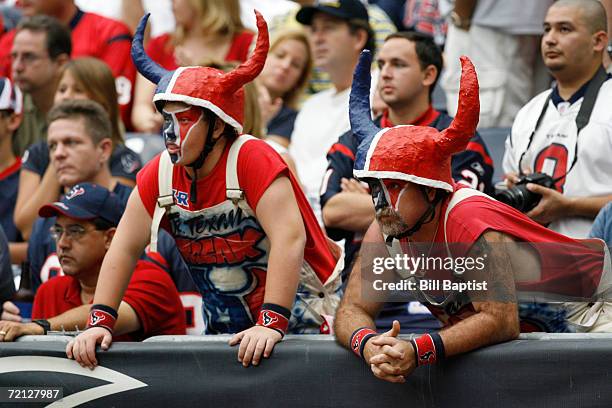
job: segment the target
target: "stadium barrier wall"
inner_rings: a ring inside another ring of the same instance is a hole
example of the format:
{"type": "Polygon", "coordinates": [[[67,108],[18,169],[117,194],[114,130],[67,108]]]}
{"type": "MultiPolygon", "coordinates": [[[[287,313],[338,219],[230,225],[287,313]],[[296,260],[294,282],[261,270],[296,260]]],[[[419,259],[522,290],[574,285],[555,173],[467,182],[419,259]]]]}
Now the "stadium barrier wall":
{"type": "MultiPolygon", "coordinates": [[[[120,407],[292,407],[347,407],[351,406],[394,407],[612,407],[612,336],[608,335],[528,335],[514,341],[489,347],[448,360],[441,365],[417,368],[404,384],[392,384],[376,379],[366,364],[338,345],[328,336],[289,336],[277,346],[271,359],[263,361],[259,367],[243,368],[237,361],[237,349],[227,346],[228,336],[185,336],[152,338],[142,343],[115,343],[109,351],[98,353],[100,366],[91,371],[65,358],[65,346],[69,338],[64,336],[31,336],[15,343],[0,343],[0,387],[62,387],[64,399],[53,406],[120,407]]],[[[24,405],[1,403],[3,407],[24,405]]],[[[27,404],[27,406],[50,406],[46,404],[27,404]]]]}

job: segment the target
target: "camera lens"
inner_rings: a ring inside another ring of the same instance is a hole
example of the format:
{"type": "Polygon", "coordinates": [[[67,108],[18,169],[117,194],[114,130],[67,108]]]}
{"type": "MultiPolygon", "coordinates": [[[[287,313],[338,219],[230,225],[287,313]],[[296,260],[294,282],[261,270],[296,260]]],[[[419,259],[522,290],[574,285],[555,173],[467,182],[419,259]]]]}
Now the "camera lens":
{"type": "Polygon", "coordinates": [[[527,190],[526,184],[522,184],[501,192],[496,196],[497,200],[506,204],[522,212],[527,212],[536,206],[540,200],[541,196],[538,194],[533,193],[527,190]]]}

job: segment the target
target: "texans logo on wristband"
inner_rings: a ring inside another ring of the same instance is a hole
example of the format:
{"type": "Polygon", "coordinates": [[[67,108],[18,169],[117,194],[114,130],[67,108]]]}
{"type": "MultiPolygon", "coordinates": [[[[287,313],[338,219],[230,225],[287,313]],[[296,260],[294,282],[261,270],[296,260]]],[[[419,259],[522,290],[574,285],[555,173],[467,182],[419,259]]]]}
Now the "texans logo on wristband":
{"type": "Polygon", "coordinates": [[[352,346],[353,350],[358,350],[360,346],[359,337],[356,337],[354,342],[352,346]]]}
{"type": "Polygon", "coordinates": [[[276,316],[270,316],[267,311],[264,311],[262,315],[263,319],[263,324],[264,326],[268,326],[276,322],[278,322],[278,317],[276,316]]]}
{"type": "Polygon", "coordinates": [[[434,355],[433,351],[428,351],[419,356],[419,358],[421,361],[425,361],[429,363],[430,361],[430,357],[431,359],[434,355]]]}
{"type": "Polygon", "coordinates": [[[90,320],[89,324],[90,326],[94,326],[98,324],[100,322],[105,320],[107,318],[106,317],[103,313],[96,311],[92,311],[90,315],[90,320]]]}

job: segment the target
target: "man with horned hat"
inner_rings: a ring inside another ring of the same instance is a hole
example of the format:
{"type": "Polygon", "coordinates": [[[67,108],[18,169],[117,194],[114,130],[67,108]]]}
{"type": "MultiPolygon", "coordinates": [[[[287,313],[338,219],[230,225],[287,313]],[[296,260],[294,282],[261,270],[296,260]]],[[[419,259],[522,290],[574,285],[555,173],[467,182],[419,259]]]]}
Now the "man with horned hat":
{"type": "MultiPolygon", "coordinates": [[[[454,183],[451,174],[451,156],[465,148],[476,128],[479,113],[478,84],[474,68],[468,58],[462,56],[462,77],[458,113],[448,129],[439,132],[432,127],[403,126],[381,129],[370,119],[369,93],[371,56],[364,50],[355,72],[350,99],[350,118],[352,131],[361,141],[355,160],[354,175],[369,184],[376,211],[376,219],[368,230],[335,320],[335,333],[339,342],[369,363],[375,376],[391,382],[402,382],[418,366],[437,363],[450,356],[516,338],[520,329],[528,329],[521,319],[533,309],[517,303],[517,293],[552,293],[563,296],[586,297],[600,294],[609,258],[603,241],[593,241],[590,246],[546,229],[515,210],[476,190],[454,183]],[[397,338],[400,327],[396,320],[389,331],[380,335],[374,331],[374,318],[385,301],[368,296],[368,273],[385,273],[375,270],[377,256],[386,256],[385,261],[402,255],[432,257],[440,252],[452,259],[485,259],[484,277],[489,286],[471,286],[457,266],[450,266],[451,285],[449,290],[422,289],[421,284],[430,272],[429,266],[406,274],[399,263],[387,266],[391,273],[407,279],[406,291],[411,291],[445,326],[439,333],[429,333],[407,342],[397,338]]],[[[562,304],[557,311],[567,320],[580,321],[587,313],[584,309],[564,310],[562,304]]],[[[548,330],[553,323],[545,321],[554,313],[544,313],[538,321],[537,331],[548,330]]]]}
{"type": "Polygon", "coordinates": [[[267,144],[248,135],[241,135],[244,105],[243,85],[253,80],[262,71],[268,51],[267,22],[256,12],[259,34],[254,52],[248,60],[229,73],[208,67],[181,67],[174,71],[166,71],[151,60],[143,50],[142,39],[148,16],[141,20],[132,45],[132,56],[140,73],[157,85],[153,102],[164,117],[163,133],[167,148],[138,174],[137,183],[101,270],[88,329],[67,346],[67,355],[84,366],[93,367],[97,364],[94,347],[101,342],[103,350],[109,348],[116,310],[136,260],[150,239],[151,250],[155,252],[159,225],[172,234],[202,296],[206,334],[235,333],[229,345],[239,344],[238,360],[245,366],[258,364],[262,356],[269,357],[275,344],[289,331],[293,333],[317,333],[326,326],[321,314],[333,315],[339,299],[341,265],[320,228],[299,186],[282,159],[267,144]]]}

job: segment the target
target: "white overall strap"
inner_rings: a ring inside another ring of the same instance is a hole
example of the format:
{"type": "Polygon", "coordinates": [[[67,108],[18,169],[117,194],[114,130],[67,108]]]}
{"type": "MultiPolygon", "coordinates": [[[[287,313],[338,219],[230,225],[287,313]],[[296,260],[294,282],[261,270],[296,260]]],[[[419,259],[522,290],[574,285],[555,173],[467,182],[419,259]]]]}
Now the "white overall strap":
{"type": "Polygon", "coordinates": [[[235,204],[244,199],[244,192],[241,190],[238,178],[238,172],[237,168],[238,164],[238,155],[243,144],[250,140],[257,139],[250,135],[241,135],[235,140],[230,148],[226,166],[226,198],[230,200],[235,204]]]}
{"type": "Polygon", "coordinates": [[[158,177],[159,193],[156,206],[155,207],[151,227],[151,237],[149,251],[152,252],[157,252],[157,246],[159,229],[162,219],[168,208],[174,205],[172,186],[173,166],[168,151],[163,151],[160,156],[158,171],[158,177]]]}
{"type": "Polygon", "coordinates": [[[444,235],[445,241],[448,245],[447,230],[447,223],[448,217],[452,209],[458,204],[465,199],[475,196],[482,196],[492,200],[496,200],[484,193],[474,189],[470,188],[462,188],[453,193],[450,201],[446,209],[444,216],[444,235]]]}

